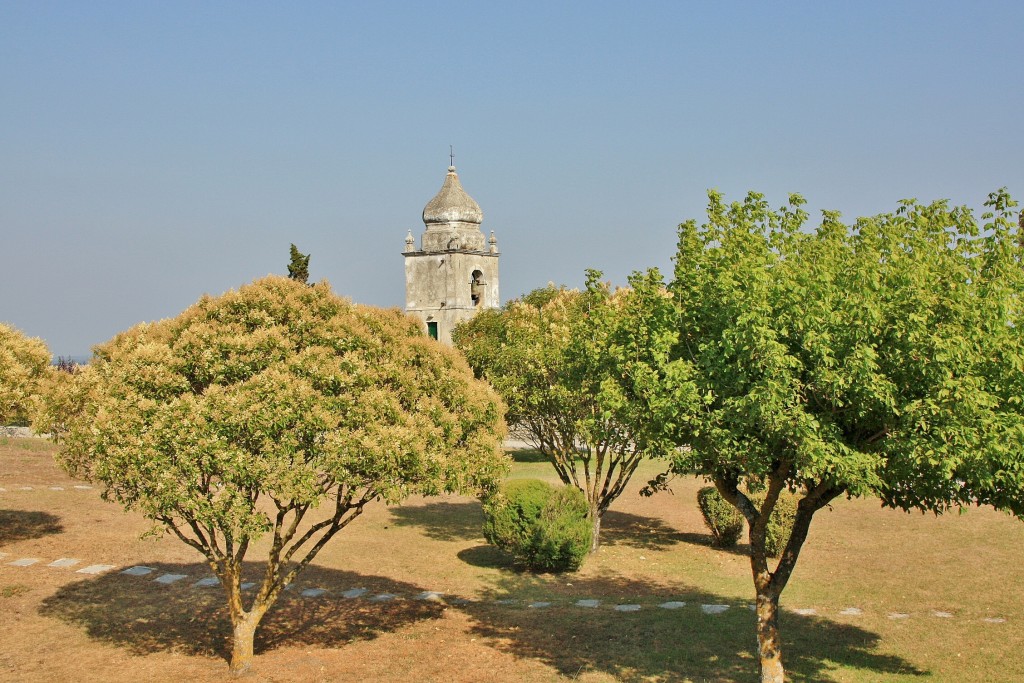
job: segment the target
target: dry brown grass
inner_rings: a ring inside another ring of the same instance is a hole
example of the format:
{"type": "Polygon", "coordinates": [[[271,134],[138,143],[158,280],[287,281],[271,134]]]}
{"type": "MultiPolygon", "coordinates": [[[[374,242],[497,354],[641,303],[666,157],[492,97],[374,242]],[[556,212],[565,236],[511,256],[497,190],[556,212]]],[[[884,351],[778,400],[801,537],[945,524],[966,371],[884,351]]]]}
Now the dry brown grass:
{"type": "MultiPolygon", "coordinates": [[[[468,498],[417,499],[391,510],[378,504],[336,538],[268,616],[258,636],[255,669],[247,681],[467,681],[754,680],[753,617],[745,608],[752,592],[745,556],[712,548],[695,505],[696,481],[679,482],[674,494],[642,499],[634,491],[657,467],[651,463],[605,520],[603,549],[573,575],[532,575],[512,571],[504,557],[481,540],[479,504],[468,498]],[[352,586],[401,594],[404,599],[380,604],[337,595],[352,586]],[[414,601],[410,597],[427,589],[473,600],[465,604],[414,601]],[[731,604],[727,613],[714,617],[701,614],[699,603],[731,604]],[[317,586],[333,591],[322,598],[299,598],[299,589],[317,586]],[[687,607],[672,612],[655,607],[665,599],[688,601],[687,607]],[[622,615],[609,607],[621,603],[641,603],[642,611],[622,615]],[[597,610],[572,606],[583,597],[603,600],[597,610]],[[527,601],[552,600],[551,608],[530,609],[527,601]],[[515,605],[495,605],[494,599],[515,599],[515,605]]],[[[214,681],[227,679],[226,651],[227,621],[218,589],[192,589],[191,582],[210,573],[195,552],[171,538],[141,540],[147,521],[100,500],[96,490],[81,491],[53,465],[50,445],[37,441],[0,438],[0,534],[0,650],[0,681],[214,681]],[[191,577],[169,586],[115,572],[93,577],[42,565],[62,556],[125,567],[140,564],[191,577]],[[17,557],[41,557],[37,566],[18,568],[6,564],[17,557]]],[[[785,660],[795,681],[945,681],[1024,681],[1022,610],[1024,606],[1024,524],[985,509],[939,518],[883,510],[871,501],[842,501],[816,519],[795,576],[782,601],[786,608],[816,608],[817,616],[784,615],[785,660]],[[860,616],[842,616],[841,609],[861,607],[860,616]],[[890,612],[909,613],[907,619],[889,619],[890,612]],[[1005,617],[1006,623],[986,623],[985,617],[1005,617]],[[933,611],[951,612],[952,618],[933,617],[933,611]]],[[[515,475],[549,477],[546,464],[525,461],[516,465],[515,475]]]]}

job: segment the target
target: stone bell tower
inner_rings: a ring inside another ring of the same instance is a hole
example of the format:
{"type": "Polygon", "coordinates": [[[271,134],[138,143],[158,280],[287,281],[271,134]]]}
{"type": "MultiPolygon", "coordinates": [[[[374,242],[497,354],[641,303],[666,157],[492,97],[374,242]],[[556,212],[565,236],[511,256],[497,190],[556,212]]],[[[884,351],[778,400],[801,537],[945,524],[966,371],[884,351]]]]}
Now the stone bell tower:
{"type": "Polygon", "coordinates": [[[406,312],[420,319],[427,335],[451,345],[451,331],[455,325],[473,317],[479,310],[499,307],[497,242],[493,232],[486,239],[480,228],[484,216],[478,204],[463,190],[454,166],[450,166],[440,192],[424,206],[422,217],[425,227],[418,251],[412,231],[408,232],[405,244],[406,312]]]}

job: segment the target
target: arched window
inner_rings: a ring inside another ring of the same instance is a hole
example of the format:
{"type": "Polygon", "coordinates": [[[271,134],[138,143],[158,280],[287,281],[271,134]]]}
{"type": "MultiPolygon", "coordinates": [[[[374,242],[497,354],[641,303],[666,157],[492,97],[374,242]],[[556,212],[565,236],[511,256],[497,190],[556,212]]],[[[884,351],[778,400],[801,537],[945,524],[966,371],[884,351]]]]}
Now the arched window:
{"type": "Polygon", "coordinates": [[[479,270],[474,270],[472,274],[472,279],[470,284],[471,290],[471,296],[474,306],[478,307],[482,304],[485,284],[482,279],[483,273],[479,270]]]}

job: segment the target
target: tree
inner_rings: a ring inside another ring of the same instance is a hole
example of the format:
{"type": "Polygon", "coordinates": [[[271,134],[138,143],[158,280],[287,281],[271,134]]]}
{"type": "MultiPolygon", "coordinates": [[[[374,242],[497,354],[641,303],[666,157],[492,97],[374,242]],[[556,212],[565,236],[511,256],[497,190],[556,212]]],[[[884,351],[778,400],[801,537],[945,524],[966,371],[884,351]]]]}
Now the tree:
{"type": "Polygon", "coordinates": [[[726,204],[717,192],[709,193],[708,223],[681,224],[672,291],[678,307],[676,360],[686,363],[700,399],[700,410],[686,416],[690,406],[680,407],[681,431],[673,471],[705,475],[748,522],[751,566],[756,593],[757,633],[762,681],[782,682],[784,676],[778,625],[778,600],[793,571],[814,514],[839,496],[877,496],[886,506],[939,513],[957,505],[985,504],[1024,517],[1024,419],[1021,408],[1024,383],[1021,250],[1009,212],[1015,204],[1003,189],[990,195],[982,228],[967,208],[903,201],[895,213],[860,219],[849,229],[834,212],[825,212],[817,230],[806,233],[803,200],[795,194],[783,209],[771,211],[761,194],[750,193],[743,202],[726,204]],[[774,569],[765,553],[766,525],[782,491],[787,489],[800,495],[792,533],[774,569]],[[765,497],[758,507],[747,492],[759,489],[765,497]]]}
{"type": "Polygon", "coordinates": [[[293,280],[303,283],[308,283],[309,273],[308,267],[309,265],[310,255],[299,252],[295,244],[290,244],[290,262],[288,266],[288,277],[293,280]]]}
{"type": "Polygon", "coordinates": [[[484,311],[455,330],[452,337],[478,375],[489,380],[508,405],[508,419],[533,446],[549,459],[563,483],[580,489],[586,497],[593,530],[591,552],[598,550],[601,518],[622,491],[643,458],[663,456],[672,450],[669,419],[654,419],[679,406],[662,395],[667,379],[658,373],[665,367],[677,333],[670,326],[674,309],[656,271],[633,276],[630,287],[612,291],[608,285],[599,282],[601,273],[590,271],[585,292],[551,286],[534,291],[496,311],[484,311]]]}
{"type": "Polygon", "coordinates": [[[4,323],[0,323],[0,425],[6,424],[10,421],[24,419],[30,407],[31,401],[38,391],[40,381],[45,378],[51,359],[50,353],[42,339],[28,337],[18,330],[4,323]]]}
{"type": "Polygon", "coordinates": [[[423,336],[416,323],[399,312],[356,305],[334,295],[326,281],[308,286],[289,279],[272,276],[215,298],[205,297],[174,319],[136,326],[95,349],[92,362],[72,376],[74,385],[50,406],[50,415],[63,415],[58,461],[71,473],[104,486],[103,496],[141,513],[204,555],[225,590],[233,627],[232,672],[245,671],[251,664],[255,628],[279,594],[337,532],[352,522],[370,501],[396,502],[415,492],[424,495],[491,488],[507,467],[499,445],[504,432],[500,399],[482,382],[476,380],[460,355],[423,336]],[[243,561],[254,542],[268,533],[271,540],[260,584],[250,600],[244,601],[240,586],[243,561]]]}

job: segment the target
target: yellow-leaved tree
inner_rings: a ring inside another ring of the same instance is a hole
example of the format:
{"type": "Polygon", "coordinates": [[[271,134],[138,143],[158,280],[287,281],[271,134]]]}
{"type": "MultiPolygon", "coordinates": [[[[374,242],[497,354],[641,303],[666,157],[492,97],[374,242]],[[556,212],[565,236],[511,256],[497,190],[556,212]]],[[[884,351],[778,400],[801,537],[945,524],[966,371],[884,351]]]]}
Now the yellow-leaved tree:
{"type": "Polygon", "coordinates": [[[28,337],[18,330],[4,323],[0,323],[0,425],[25,419],[30,407],[33,396],[37,393],[40,382],[46,375],[52,358],[43,340],[28,337]]]}
{"type": "Polygon", "coordinates": [[[287,278],[269,277],[216,298],[205,297],[175,318],[134,327],[95,349],[92,362],[51,395],[38,420],[59,437],[59,462],[72,474],[103,485],[105,497],[146,515],[204,555],[226,592],[234,632],[230,668],[237,674],[251,667],[255,628],[280,593],[332,537],[374,500],[396,502],[409,495],[475,491],[491,486],[508,467],[500,446],[505,431],[501,401],[484,382],[476,380],[460,354],[429,339],[402,312],[356,305],[333,294],[326,281],[310,286],[287,278]],[[261,582],[250,599],[242,600],[241,566],[252,543],[268,533],[272,537],[261,582]],[[308,514],[320,505],[327,513],[308,514]]]}

